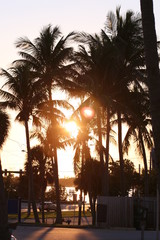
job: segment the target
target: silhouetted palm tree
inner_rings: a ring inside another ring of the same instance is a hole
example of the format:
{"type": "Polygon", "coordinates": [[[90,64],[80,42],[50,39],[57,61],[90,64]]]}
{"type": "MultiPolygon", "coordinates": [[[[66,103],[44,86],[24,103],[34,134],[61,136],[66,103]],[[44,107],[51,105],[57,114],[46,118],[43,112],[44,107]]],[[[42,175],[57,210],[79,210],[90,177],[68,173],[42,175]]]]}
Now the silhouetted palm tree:
{"type": "MultiPolygon", "coordinates": [[[[95,113],[97,117],[98,141],[99,147],[99,153],[101,165],[102,187],[102,191],[105,196],[108,191],[106,184],[106,180],[108,173],[107,171],[108,167],[105,168],[104,156],[103,152],[102,139],[102,122],[103,114],[102,116],[103,111],[108,109],[108,118],[107,131],[107,136],[109,135],[110,127],[109,125],[110,119],[109,115],[111,115],[111,107],[113,103],[111,96],[113,90],[114,82],[113,84],[114,76],[114,58],[116,57],[115,53],[115,49],[106,33],[102,29],[100,35],[92,35],[84,33],[78,36],[78,40],[84,44],[79,46],[79,51],[75,55],[75,59],[79,73],[76,80],[77,84],[81,87],[79,88],[84,90],[86,94],[90,98],[90,102],[94,103],[94,107],[95,113]]],[[[106,154],[106,160],[108,163],[109,150],[109,145],[106,154]]]]}
{"type": "Polygon", "coordinates": [[[111,40],[112,44],[114,45],[117,50],[117,55],[115,63],[115,87],[114,98],[116,102],[116,107],[115,109],[117,113],[118,125],[118,143],[119,155],[121,171],[121,194],[124,195],[124,183],[125,185],[123,170],[124,166],[123,165],[122,138],[122,118],[123,114],[127,111],[127,106],[126,106],[130,89],[136,84],[142,91],[142,87],[139,82],[144,82],[144,78],[141,71],[141,68],[144,67],[144,52],[142,32],[142,28],[141,23],[140,16],[135,14],[131,11],[127,11],[123,18],[120,14],[120,8],[117,8],[116,13],[110,12],[107,17],[106,24],[106,31],[111,40]]]}
{"type": "MultiPolygon", "coordinates": [[[[40,92],[36,81],[35,80],[34,72],[32,72],[29,65],[23,64],[14,64],[13,67],[9,68],[8,71],[2,69],[1,74],[5,79],[5,83],[0,91],[0,93],[4,100],[3,105],[4,107],[8,107],[18,112],[16,118],[19,122],[23,123],[25,127],[26,137],[27,152],[29,168],[30,177],[29,178],[29,202],[31,199],[35,218],[35,222],[39,222],[34,196],[33,183],[32,169],[30,151],[30,147],[29,128],[28,123],[32,115],[33,119],[33,124],[35,119],[37,120],[36,116],[34,116],[34,111],[39,103],[45,98],[43,91],[40,92]]],[[[29,215],[30,213],[30,206],[29,208],[29,215]]]]}
{"type": "Polygon", "coordinates": [[[57,208],[56,223],[59,223],[62,219],[61,209],[60,202],[59,186],[58,167],[58,157],[57,153],[58,149],[64,149],[68,144],[71,145],[70,140],[68,134],[64,128],[62,123],[67,119],[62,111],[65,109],[69,109],[73,107],[66,101],[62,100],[53,100],[52,103],[53,107],[51,110],[50,105],[50,101],[47,101],[39,105],[39,109],[37,111],[37,115],[41,118],[44,125],[42,125],[42,132],[43,130],[45,135],[42,139],[42,136],[37,132],[36,136],[41,143],[44,147],[44,150],[49,154],[49,158],[51,159],[53,170],[55,187],[56,191],[56,200],[57,208]]]}
{"type": "Polygon", "coordinates": [[[144,38],[145,52],[146,57],[147,77],[148,77],[149,93],[150,98],[151,114],[152,121],[153,135],[154,145],[156,158],[157,178],[157,182],[160,190],[160,170],[159,172],[160,166],[160,146],[159,148],[160,142],[160,120],[159,122],[160,116],[160,80],[159,65],[159,61],[157,47],[157,39],[155,26],[155,22],[153,8],[153,1],[151,0],[142,0],[140,1],[141,5],[142,21],[144,38]]]}
{"type": "MultiPolygon", "coordinates": [[[[55,129],[56,124],[52,118],[53,104],[52,105],[53,95],[53,90],[57,90],[57,87],[63,87],[64,82],[67,82],[70,77],[71,73],[72,64],[68,63],[72,54],[73,49],[67,46],[67,44],[70,39],[75,33],[71,33],[64,37],[63,37],[58,26],[53,28],[49,25],[40,32],[40,36],[35,39],[33,43],[27,38],[21,38],[17,41],[16,46],[23,50],[20,53],[23,62],[26,61],[32,64],[33,69],[36,71],[38,80],[40,86],[45,87],[45,91],[50,105],[50,121],[53,126],[53,130],[55,130],[54,136],[57,132],[55,129]]],[[[57,153],[57,148],[56,143],[57,142],[53,141],[54,152],[54,156],[56,169],[56,176],[55,176],[57,200],[58,200],[57,205],[58,203],[57,210],[57,216],[56,223],[62,223],[62,216],[60,207],[59,186],[58,172],[57,153]]]]}
{"type": "MultiPolygon", "coordinates": [[[[0,239],[9,240],[11,235],[9,231],[8,224],[8,211],[7,196],[5,190],[3,180],[2,171],[1,158],[0,160],[0,239]]],[[[0,111],[0,147],[1,149],[7,137],[9,130],[10,123],[8,115],[4,112],[0,111]]]]}
{"type": "Polygon", "coordinates": [[[135,144],[136,142],[136,148],[139,152],[139,153],[143,158],[144,167],[145,173],[145,186],[144,190],[145,196],[148,196],[149,192],[149,185],[147,160],[146,153],[146,149],[151,150],[153,144],[152,143],[151,125],[151,121],[149,113],[149,106],[148,93],[144,94],[135,91],[131,93],[130,108],[130,112],[132,113],[125,116],[125,121],[128,125],[128,129],[125,137],[123,143],[123,150],[128,153],[128,149],[130,145],[130,140],[134,141],[135,144]]]}
{"type": "Polygon", "coordinates": [[[45,222],[44,209],[45,191],[47,186],[47,182],[50,181],[50,183],[53,182],[53,176],[52,169],[52,165],[48,155],[43,145],[37,145],[32,148],[31,149],[31,154],[33,173],[35,168],[36,174],[40,177],[38,178],[41,184],[42,185],[38,188],[41,192],[40,196],[41,194],[42,212],[42,220],[43,224],[45,222]]]}

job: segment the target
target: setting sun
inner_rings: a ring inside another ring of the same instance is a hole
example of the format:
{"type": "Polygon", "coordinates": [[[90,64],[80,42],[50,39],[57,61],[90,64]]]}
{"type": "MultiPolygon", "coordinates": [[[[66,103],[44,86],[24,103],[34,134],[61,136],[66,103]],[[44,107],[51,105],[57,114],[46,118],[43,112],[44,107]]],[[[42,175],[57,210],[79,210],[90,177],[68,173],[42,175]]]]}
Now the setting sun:
{"type": "Polygon", "coordinates": [[[65,125],[65,129],[69,132],[71,136],[76,138],[78,134],[78,132],[79,130],[77,125],[76,122],[72,121],[68,121],[70,122],[66,122],[65,125]]]}

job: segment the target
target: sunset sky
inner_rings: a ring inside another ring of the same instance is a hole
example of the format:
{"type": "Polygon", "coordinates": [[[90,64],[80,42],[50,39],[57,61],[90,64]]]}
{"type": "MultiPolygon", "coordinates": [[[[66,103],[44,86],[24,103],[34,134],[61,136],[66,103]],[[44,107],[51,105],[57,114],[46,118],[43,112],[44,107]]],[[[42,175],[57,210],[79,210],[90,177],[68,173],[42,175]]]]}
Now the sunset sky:
{"type": "MultiPolygon", "coordinates": [[[[90,33],[98,33],[104,26],[106,16],[109,11],[115,11],[117,6],[121,6],[121,13],[123,13],[127,10],[131,9],[135,12],[140,12],[140,0],[62,0],[30,0],[26,1],[20,0],[6,0],[4,1],[0,0],[1,5],[0,16],[0,29],[1,33],[0,42],[0,67],[6,69],[10,66],[11,62],[18,58],[17,51],[14,44],[18,38],[26,36],[31,40],[37,37],[42,28],[50,24],[54,26],[58,25],[64,35],[65,35],[72,31],[84,31],[90,33]]],[[[13,126],[11,129],[9,137],[1,152],[2,164],[3,169],[7,168],[9,170],[18,170],[23,167],[25,154],[23,150],[25,149],[25,132],[24,127],[14,122],[13,126]]],[[[72,170],[72,163],[73,153],[69,151],[59,153],[59,169],[60,177],[73,175],[72,170]]],[[[154,8],[157,34],[160,39],[160,0],[153,0],[154,4],[154,8]]],[[[135,156],[133,154],[130,160],[134,160],[135,156]]],[[[13,120],[15,116],[12,112],[11,116],[13,120]]]]}

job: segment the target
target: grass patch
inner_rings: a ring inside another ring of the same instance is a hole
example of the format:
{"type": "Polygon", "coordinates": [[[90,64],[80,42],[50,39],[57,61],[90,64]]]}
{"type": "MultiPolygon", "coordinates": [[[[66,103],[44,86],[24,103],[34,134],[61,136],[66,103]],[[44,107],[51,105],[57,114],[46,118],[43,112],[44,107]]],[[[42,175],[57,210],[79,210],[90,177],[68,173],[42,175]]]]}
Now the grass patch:
{"type": "MultiPolygon", "coordinates": [[[[78,211],[62,211],[62,216],[63,218],[70,217],[78,217],[78,213],[79,215],[78,211]]],[[[21,219],[26,219],[26,218],[30,219],[34,219],[34,215],[32,211],[29,217],[27,217],[27,212],[22,212],[21,215],[21,219]]],[[[56,216],[56,212],[45,212],[45,218],[55,218],[56,216]]],[[[9,214],[8,217],[9,219],[13,219],[18,218],[18,215],[16,214],[9,214]]],[[[91,216],[91,213],[87,211],[86,211],[84,216],[84,214],[83,212],[81,213],[82,217],[85,216],[89,217],[91,216]]],[[[42,218],[42,214],[39,212],[38,211],[39,218],[42,218]]]]}

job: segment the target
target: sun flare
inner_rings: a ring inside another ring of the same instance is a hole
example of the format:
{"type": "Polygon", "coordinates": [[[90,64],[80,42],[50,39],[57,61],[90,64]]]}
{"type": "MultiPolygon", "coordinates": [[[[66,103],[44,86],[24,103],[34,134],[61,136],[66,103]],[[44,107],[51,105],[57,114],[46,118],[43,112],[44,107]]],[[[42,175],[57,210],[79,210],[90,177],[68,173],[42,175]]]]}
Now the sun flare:
{"type": "Polygon", "coordinates": [[[81,111],[82,115],[87,119],[89,119],[93,118],[95,113],[93,108],[89,107],[83,107],[81,111]]]}
{"type": "Polygon", "coordinates": [[[76,122],[72,121],[69,121],[65,123],[65,128],[69,133],[71,136],[76,138],[78,134],[78,132],[79,130],[77,125],[76,122]]]}

